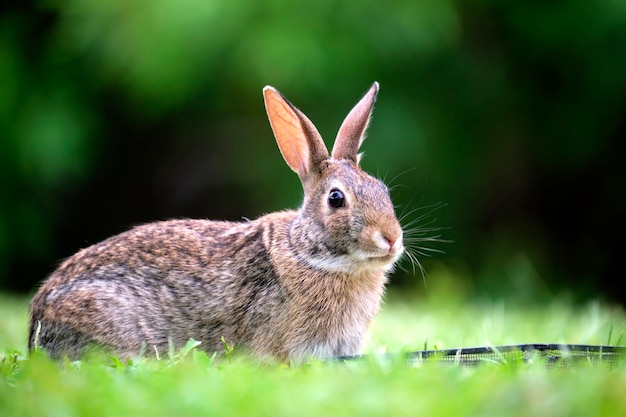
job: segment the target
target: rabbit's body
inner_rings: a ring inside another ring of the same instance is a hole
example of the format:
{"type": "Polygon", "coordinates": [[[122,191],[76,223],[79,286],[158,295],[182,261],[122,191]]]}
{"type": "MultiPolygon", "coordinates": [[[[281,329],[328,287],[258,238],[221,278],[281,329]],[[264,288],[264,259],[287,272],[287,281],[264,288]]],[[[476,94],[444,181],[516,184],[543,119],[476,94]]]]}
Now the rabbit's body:
{"type": "MultiPolygon", "coordinates": [[[[305,202],[299,210],[271,213],[256,220],[237,223],[203,220],[173,220],[142,225],[82,250],[68,259],[45,281],[31,303],[29,347],[41,346],[53,357],[78,357],[93,346],[106,347],[124,358],[138,354],[143,347],[148,351],[166,352],[170,343],[181,347],[191,338],[201,341],[206,351],[222,350],[222,336],[226,342],[242,346],[258,357],[300,362],[308,358],[355,354],[359,352],[370,321],[379,309],[387,273],[402,252],[402,234],[385,186],[359,169],[354,145],[354,158],[319,155],[322,150],[307,146],[308,154],[288,155],[292,148],[281,141],[293,138],[293,131],[286,137],[277,124],[281,120],[294,121],[281,112],[290,109],[296,117],[305,117],[280,95],[266,96],[266,103],[275,134],[287,162],[300,176],[305,189],[305,202]],[[272,105],[281,105],[279,117],[272,114],[272,105]]],[[[370,89],[368,107],[359,135],[363,134],[376,91],[370,89]]],[[[315,136],[306,120],[298,120],[306,137],[315,136]]]]}
{"type": "Polygon", "coordinates": [[[203,220],[177,220],[143,225],[85,249],[63,263],[42,287],[33,302],[32,316],[53,319],[43,320],[38,342],[54,357],[62,354],[77,357],[93,343],[116,349],[123,358],[138,353],[143,345],[167,353],[169,338],[177,346],[183,346],[190,337],[203,342],[208,351],[222,350],[221,336],[229,343],[243,344],[254,354],[282,359],[304,359],[308,355],[319,357],[357,352],[368,323],[378,309],[385,281],[383,273],[362,272],[348,276],[342,273],[328,274],[302,263],[290,248],[272,246],[273,239],[288,239],[290,226],[296,217],[296,212],[283,212],[245,223],[218,222],[203,220]]]}

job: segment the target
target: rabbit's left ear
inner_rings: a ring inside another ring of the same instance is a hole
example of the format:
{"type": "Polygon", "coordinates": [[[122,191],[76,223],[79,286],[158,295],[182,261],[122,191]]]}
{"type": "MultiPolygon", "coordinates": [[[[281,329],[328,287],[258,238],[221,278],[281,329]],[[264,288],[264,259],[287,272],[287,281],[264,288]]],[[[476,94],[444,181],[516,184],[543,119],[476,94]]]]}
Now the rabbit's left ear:
{"type": "Polygon", "coordinates": [[[364,140],[366,131],[377,95],[379,88],[378,82],[374,82],[370,89],[361,100],[357,103],[344,120],[338,132],[331,155],[333,159],[348,159],[353,161],[358,164],[359,162],[359,156],[358,151],[360,146],[364,140]]]}

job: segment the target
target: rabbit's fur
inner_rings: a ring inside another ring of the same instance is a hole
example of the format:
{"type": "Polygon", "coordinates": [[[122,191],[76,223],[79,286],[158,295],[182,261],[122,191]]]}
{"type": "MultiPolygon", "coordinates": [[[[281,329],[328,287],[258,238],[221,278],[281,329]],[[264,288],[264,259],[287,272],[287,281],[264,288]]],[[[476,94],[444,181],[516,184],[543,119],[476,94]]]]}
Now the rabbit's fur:
{"type": "Polygon", "coordinates": [[[62,263],[43,284],[31,302],[29,348],[42,347],[52,357],[77,358],[94,346],[111,350],[121,357],[131,357],[142,350],[168,352],[168,345],[182,346],[191,338],[202,341],[201,347],[210,352],[223,350],[221,337],[263,359],[300,362],[309,358],[359,354],[368,325],[380,306],[388,273],[403,251],[402,232],[385,184],[360,170],[358,149],[363,139],[379,86],[376,82],[344,120],[330,156],[314,124],[275,89],[266,86],[264,95],[267,113],[281,152],[287,163],[299,176],[304,188],[304,201],[300,210],[271,213],[253,221],[231,222],[200,220],[173,220],[142,225],[82,250],[62,263]],[[329,193],[338,189],[343,195],[343,207],[335,192],[332,208],[329,193]]]}

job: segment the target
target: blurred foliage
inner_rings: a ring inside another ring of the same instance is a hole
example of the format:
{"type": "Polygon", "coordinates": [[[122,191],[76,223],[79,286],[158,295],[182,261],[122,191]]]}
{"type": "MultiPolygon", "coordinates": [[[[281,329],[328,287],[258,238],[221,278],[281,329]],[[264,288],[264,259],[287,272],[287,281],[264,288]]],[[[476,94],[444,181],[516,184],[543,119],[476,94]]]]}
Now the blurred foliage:
{"type": "MultiPolygon", "coordinates": [[[[382,86],[365,150],[364,168],[392,183],[400,212],[439,202],[448,204],[433,214],[444,238],[455,243],[436,246],[447,253],[425,261],[428,269],[444,268],[468,291],[479,296],[517,295],[530,300],[541,300],[566,290],[581,298],[600,295],[626,303],[626,296],[613,291],[623,275],[620,261],[626,199],[624,158],[626,129],[626,2],[611,0],[591,3],[581,0],[547,2],[433,0],[380,2],[371,0],[260,1],[163,0],[29,0],[4,4],[0,18],[0,287],[27,292],[49,273],[60,258],[137,223],[180,216],[237,219],[297,205],[301,195],[300,184],[281,159],[264,114],[260,89],[267,84],[275,85],[315,122],[326,139],[331,141],[343,117],[375,79],[382,86]]],[[[424,287],[420,277],[398,271],[393,283],[424,287]]]]}

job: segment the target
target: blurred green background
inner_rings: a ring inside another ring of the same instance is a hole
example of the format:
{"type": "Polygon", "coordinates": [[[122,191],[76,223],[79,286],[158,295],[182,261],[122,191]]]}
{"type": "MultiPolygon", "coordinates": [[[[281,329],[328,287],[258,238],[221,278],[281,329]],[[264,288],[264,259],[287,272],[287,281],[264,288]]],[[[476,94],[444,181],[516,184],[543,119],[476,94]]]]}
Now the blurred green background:
{"type": "Polygon", "coordinates": [[[504,297],[537,302],[563,293],[578,299],[597,297],[626,303],[621,244],[626,231],[626,2],[622,0],[587,1],[311,0],[295,2],[280,0],[41,0],[10,1],[0,7],[0,290],[29,293],[61,260],[79,249],[139,223],[175,217],[238,219],[298,205],[302,196],[298,179],[282,161],[264,113],[261,91],[266,83],[278,88],[314,121],[329,143],[347,112],[376,79],[382,87],[364,150],[363,168],[395,185],[393,197],[401,212],[442,202],[447,204],[433,213],[432,233],[454,243],[425,245],[446,251],[423,261],[428,272],[425,282],[408,265],[393,276],[392,284],[426,293],[435,286],[472,297],[504,297]]]}

